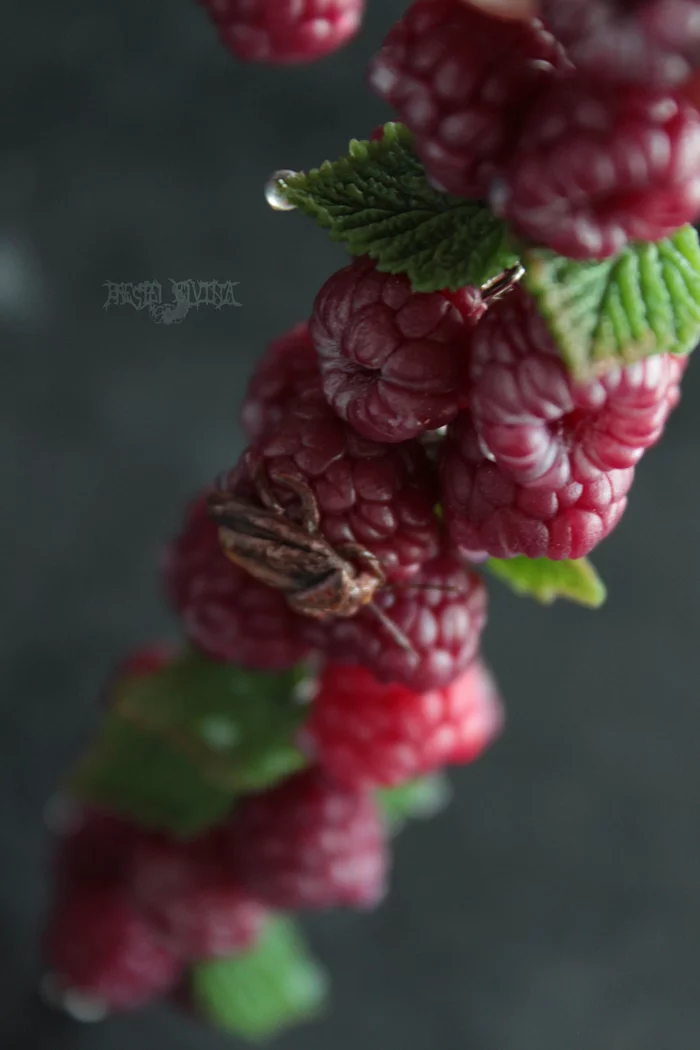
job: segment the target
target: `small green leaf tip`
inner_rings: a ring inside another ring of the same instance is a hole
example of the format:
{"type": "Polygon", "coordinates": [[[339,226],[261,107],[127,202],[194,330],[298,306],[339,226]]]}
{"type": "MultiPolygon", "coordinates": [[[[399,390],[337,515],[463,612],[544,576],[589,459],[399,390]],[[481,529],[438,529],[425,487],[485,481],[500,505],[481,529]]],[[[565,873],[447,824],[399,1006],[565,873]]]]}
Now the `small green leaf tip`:
{"type": "Polygon", "coordinates": [[[519,595],[532,597],[544,604],[550,604],[561,597],[590,608],[600,608],[607,598],[606,589],[593,565],[586,559],[556,561],[545,558],[529,559],[523,555],[510,559],[491,558],[486,564],[487,569],[519,595]]]}

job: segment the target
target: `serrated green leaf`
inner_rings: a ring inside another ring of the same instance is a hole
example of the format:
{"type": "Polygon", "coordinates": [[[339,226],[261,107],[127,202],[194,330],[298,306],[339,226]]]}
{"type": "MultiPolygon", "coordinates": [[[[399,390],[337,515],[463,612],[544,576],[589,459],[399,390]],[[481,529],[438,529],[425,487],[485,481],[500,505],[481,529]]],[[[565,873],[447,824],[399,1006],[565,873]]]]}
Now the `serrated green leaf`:
{"type": "Polygon", "coordinates": [[[412,149],[412,135],[401,124],[387,124],[382,141],[352,141],[347,155],[334,162],[325,161],[321,168],[282,179],[277,186],[287,200],[330,232],[331,239],[343,243],[351,255],[367,255],[376,260],[379,271],[407,275],[416,291],[427,292],[449,288],[455,290],[467,285],[481,286],[519,262],[510,244],[507,226],[482,202],[448,195],[433,189],[412,149]]]}
{"type": "Polygon", "coordinates": [[[262,790],[303,767],[306,761],[295,742],[297,731],[305,717],[305,709],[294,697],[302,675],[298,670],[272,674],[245,670],[232,665],[213,661],[199,653],[190,653],[151,676],[131,679],[123,683],[115,698],[115,708],[125,718],[167,739],[173,748],[186,754],[196,762],[210,781],[232,792],[253,792],[262,790]]]}
{"type": "Polygon", "coordinates": [[[578,378],[586,378],[614,363],[628,363],[652,354],[670,352],[685,354],[692,350],[700,338],[700,248],[696,231],[688,225],[667,239],[654,243],[628,245],[617,257],[597,262],[575,262],[538,247],[524,251],[525,285],[533,296],[554,337],[569,370],[578,378]]]}
{"type": "Polygon", "coordinates": [[[559,598],[565,598],[591,608],[599,608],[606,600],[606,589],[593,565],[586,559],[556,561],[545,558],[530,559],[524,556],[518,556],[511,559],[489,559],[486,563],[487,569],[513,589],[515,593],[532,597],[545,604],[550,604],[559,598]]]}
{"type": "Polygon", "coordinates": [[[208,1021],[232,1034],[255,1042],[267,1040],[292,1025],[314,1018],[322,1011],[328,991],[328,980],[320,966],[311,956],[295,923],[285,918],[270,920],[259,942],[252,950],[242,955],[194,965],[191,975],[191,991],[196,1009],[208,1021]]]}
{"type": "Polygon", "coordinates": [[[393,830],[399,830],[409,819],[427,819],[437,814],[449,803],[451,796],[450,784],[444,774],[435,774],[420,778],[394,788],[384,788],[377,791],[378,800],[386,818],[393,830]]]}
{"type": "Polygon", "coordinates": [[[192,836],[223,819],[235,799],[232,792],[210,782],[198,766],[164,739],[126,721],[117,713],[110,713],[92,750],[71,778],[68,787],[72,794],[93,805],[105,807],[130,817],[138,823],[184,837],[192,836]]]}

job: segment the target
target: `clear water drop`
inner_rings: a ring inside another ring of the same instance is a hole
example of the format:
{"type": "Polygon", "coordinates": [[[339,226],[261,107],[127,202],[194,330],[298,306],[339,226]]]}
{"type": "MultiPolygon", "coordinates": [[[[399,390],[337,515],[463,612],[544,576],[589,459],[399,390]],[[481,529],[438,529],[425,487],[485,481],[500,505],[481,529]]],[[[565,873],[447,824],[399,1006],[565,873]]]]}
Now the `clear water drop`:
{"type": "Polygon", "coordinates": [[[272,174],[265,187],[265,197],[267,202],[272,209],[276,211],[289,211],[296,210],[296,205],[290,203],[287,199],[284,192],[283,185],[285,180],[290,177],[298,173],[289,169],[281,169],[272,174]]]}

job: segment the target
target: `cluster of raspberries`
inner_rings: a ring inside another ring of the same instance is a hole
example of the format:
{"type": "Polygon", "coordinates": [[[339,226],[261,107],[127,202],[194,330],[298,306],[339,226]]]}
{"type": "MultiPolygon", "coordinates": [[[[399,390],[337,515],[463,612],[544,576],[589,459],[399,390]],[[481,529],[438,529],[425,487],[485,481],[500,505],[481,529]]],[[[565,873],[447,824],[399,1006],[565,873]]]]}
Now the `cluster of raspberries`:
{"type": "MultiPolygon", "coordinates": [[[[57,860],[58,901],[47,935],[48,962],[61,989],[118,1010],[176,989],[188,962],[243,951],[255,942],[269,913],[341,906],[374,907],[384,895],[388,866],[387,830],[377,804],[376,789],[399,785],[448,765],[473,761],[498,736],[503,716],[497,689],[478,653],[488,599],[478,566],[489,558],[577,559],[589,553],[620,522],[639,458],[658,440],[678,397],[685,361],[669,353],[612,369],[586,383],[571,378],[533,301],[517,282],[491,295],[476,288],[418,294],[405,276],[380,273],[372,261],[361,257],[332,276],[319,292],[310,318],[270,346],[251,380],[241,416],[250,444],[238,463],[193,502],[165,561],[165,587],[190,642],[212,659],[264,671],[285,670],[306,661],[313,670],[308,716],[297,741],[309,765],[265,792],[239,800],[226,823],[185,844],[103,813],[85,810],[61,840],[57,860]]],[[[601,258],[620,249],[630,239],[657,240],[694,216],[700,202],[700,118],[678,92],[700,55],[699,4],[673,0],[547,0],[543,11],[557,39],[539,25],[489,19],[459,0],[418,0],[394,29],[373,64],[371,81],[412,131],[430,178],[450,193],[489,197],[519,232],[572,257],[601,258]]],[[[335,46],[358,25],[360,0],[206,0],[233,47],[247,57],[295,60],[335,46]]],[[[154,674],[171,655],[148,651],[129,664],[127,674],[154,674]]]]}

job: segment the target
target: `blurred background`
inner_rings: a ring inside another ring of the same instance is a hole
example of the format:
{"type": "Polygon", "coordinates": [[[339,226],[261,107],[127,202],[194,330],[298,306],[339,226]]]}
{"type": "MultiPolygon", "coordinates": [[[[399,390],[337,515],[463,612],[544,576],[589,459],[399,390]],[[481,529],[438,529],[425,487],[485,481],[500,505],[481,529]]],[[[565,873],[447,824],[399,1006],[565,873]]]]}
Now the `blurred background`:
{"type": "MultiPolygon", "coordinates": [[[[315,292],[344,257],[308,220],[268,209],[262,187],[274,169],[309,167],[340,153],[351,136],[362,137],[388,115],[362,82],[367,58],[405,5],[401,0],[372,0],[362,36],[338,56],[301,70],[242,67],[225,53],[206,17],[191,0],[36,0],[5,4],[0,54],[1,109],[0,218],[0,392],[2,592],[0,734],[0,1046],[9,1050],[224,1049],[230,1041],[162,1008],[82,1028],[41,1006],[35,993],[40,967],[38,940],[48,892],[48,840],[42,808],[99,723],[101,686],[112,667],[131,647],[177,630],[159,595],[158,553],[179,522],[183,501],[236,458],[242,443],[237,413],[245,380],[267,341],[308,315],[315,292]],[[160,280],[167,301],[171,279],[237,281],[238,308],[191,310],[182,324],[164,325],[126,305],[104,309],[108,281],[160,280]]],[[[662,445],[645,457],[624,523],[594,556],[611,594],[598,614],[571,607],[539,608],[494,586],[486,646],[509,705],[509,731],[484,761],[453,776],[456,800],[435,822],[413,825],[397,843],[393,895],[375,915],[331,914],[309,924],[313,944],[334,975],[334,1010],[323,1022],[280,1039],[280,1050],[349,1050],[362,1043],[386,1050],[654,1050],[700,1043],[700,702],[700,593],[699,364],[685,381],[685,396],[662,445]]]]}

